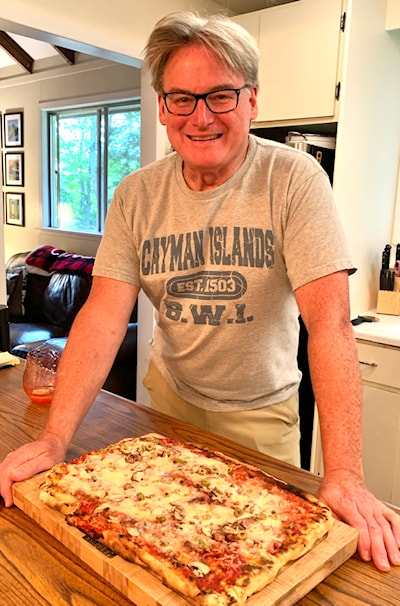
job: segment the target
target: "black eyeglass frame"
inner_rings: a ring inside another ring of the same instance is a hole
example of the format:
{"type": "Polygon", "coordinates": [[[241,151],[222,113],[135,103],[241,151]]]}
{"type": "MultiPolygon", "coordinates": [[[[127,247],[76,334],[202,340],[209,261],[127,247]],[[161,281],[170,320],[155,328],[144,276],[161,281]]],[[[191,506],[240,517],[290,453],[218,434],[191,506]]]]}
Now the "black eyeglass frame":
{"type": "Polygon", "coordinates": [[[175,91],[173,92],[164,93],[160,96],[163,98],[167,111],[172,115],[179,116],[187,116],[192,115],[195,111],[199,100],[203,99],[207,107],[212,113],[217,114],[221,114],[228,113],[232,111],[235,111],[238,105],[240,93],[246,88],[250,88],[250,84],[244,84],[242,87],[237,89],[233,88],[227,88],[211,91],[207,93],[201,94],[197,94],[186,92],[175,91]],[[236,93],[236,104],[234,108],[227,110],[219,111],[215,111],[208,106],[207,96],[226,91],[232,91],[236,93]],[[187,95],[195,99],[195,104],[192,111],[188,113],[177,113],[173,112],[168,108],[167,99],[168,95],[175,95],[177,94],[187,95]]]}

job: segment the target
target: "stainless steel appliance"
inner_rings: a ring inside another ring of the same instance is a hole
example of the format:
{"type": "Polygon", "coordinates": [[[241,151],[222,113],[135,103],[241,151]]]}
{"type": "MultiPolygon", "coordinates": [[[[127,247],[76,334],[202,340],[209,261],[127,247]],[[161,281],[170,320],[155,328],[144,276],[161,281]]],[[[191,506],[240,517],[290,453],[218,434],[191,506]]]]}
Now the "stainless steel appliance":
{"type": "Polygon", "coordinates": [[[328,174],[331,182],[333,182],[333,178],[336,140],[335,137],[326,136],[318,134],[310,134],[290,131],[285,139],[285,143],[290,146],[308,153],[314,156],[328,174]]]}

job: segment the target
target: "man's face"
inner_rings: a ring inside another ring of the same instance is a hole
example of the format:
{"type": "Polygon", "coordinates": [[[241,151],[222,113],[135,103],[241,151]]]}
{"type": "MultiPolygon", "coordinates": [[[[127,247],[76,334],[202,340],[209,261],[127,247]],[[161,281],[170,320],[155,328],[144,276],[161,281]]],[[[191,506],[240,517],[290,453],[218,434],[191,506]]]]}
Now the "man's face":
{"type": "MultiPolygon", "coordinates": [[[[195,110],[190,116],[179,116],[170,114],[167,110],[163,99],[159,95],[159,114],[161,123],[166,126],[170,143],[182,158],[184,163],[184,173],[186,181],[189,174],[195,180],[205,174],[212,174],[218,178],[212,182],[214,187],[226,181],[239,167],[243,161],[247,151],[250,122],[257,116],[256,88],[246,88],[240,94],[237,108],[233,111],[222,114],[212,113],[201,98],[198,102],[195,110]]],[[[163,80],[164,93],[180,92],[203,94],[216,90],[228,88],[239,89],[245,84],[244,77],[229,71],[214,52],[197,45],[183,48],[173,53],[166,64],[163,80]]]]}

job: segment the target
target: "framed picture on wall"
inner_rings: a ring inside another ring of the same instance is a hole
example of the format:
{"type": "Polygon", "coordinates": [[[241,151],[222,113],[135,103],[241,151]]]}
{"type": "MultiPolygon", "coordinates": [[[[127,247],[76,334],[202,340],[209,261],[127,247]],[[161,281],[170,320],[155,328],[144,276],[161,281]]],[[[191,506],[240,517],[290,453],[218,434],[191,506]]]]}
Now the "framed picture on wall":
{"type": "Polygon", "coordinates": [[[16,153],[5,153],[5,186],[24,186],[24,152],[18,152],[16,153]]]}
{"type": "Polygon", "coordinates": [[[15,113],[5,113],[3,122],[4,126],[4,147],[23,147],[23,112],[17,112],[15,113]]]}
{"type": "Polygon", "coordinates": [[[25,193],[6,192],[5,195],[5,223],[11,225],[24,226],[25,222],[24,194],[25,193]]]}

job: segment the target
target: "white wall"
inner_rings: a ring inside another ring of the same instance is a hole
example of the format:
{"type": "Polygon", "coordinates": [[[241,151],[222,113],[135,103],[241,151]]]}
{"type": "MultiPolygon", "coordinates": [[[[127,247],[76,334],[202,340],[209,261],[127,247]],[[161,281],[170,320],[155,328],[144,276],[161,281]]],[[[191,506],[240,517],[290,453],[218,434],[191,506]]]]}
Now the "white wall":
{"type": "Polygon", "coordinates": [[[150,0],[146,2],[135,2],[131,0],[70,0],[66,2],[56,2],[52,0],[14,0],[10,3],[2,0],[0,25],[4,28],[1,22],[7,20],[19,25],[44,31],[49,35],[61,36],[67,39],[85,43],[97,48],[104,49],[139,59],[146,40],[155,23],[165,14],[178,10],[198,10],[207,9],[211,11],[221,10],[220,6],[209,0],[150,0]]]}
{"type": "Polygon", "coordinates": [[[400,28],[400,0],[387,0],[386,19],[386,27],[388,30],[400,28]]]}
{"type": "MultiPolygon", "coordinates": [[[[4,232],[0,227],[0,271],[5,265],[4,237],[4,232]]],[[[5,305],[7,300],[6,295],[6,284],[5,277],[4,274],[1,280],[0,278],[0,304],[5,305]]],[[[3,204],[1,200],[0,207],[0,226],[4,225],[3,224],[3,204]]],[[[0,162],[0,183],[2,183],[2,162],[0,162]]]]}
{"type": "MultiPolygon", "coordinates": [[[[140,66],[140,62],[130,60],[140,58],[146,40],[154,25],[162,16],[173,11],[182,9],[216,11],[220,10],[219,6],[208,0],[168,0],[167,8],[164,0],[152,0],[148,2],[138,3],[131,0],[84,0],[69,0],[67,4],[50,0],[14,0],[10,4],[3,1],[1,8],[0,28],[12,32],[34,37],[108,59],[125,61],[130,65],[140,66]]],[[[165,136],[158,122],[156,103],[149,102],[142,109],[142,126],[146,131],[146,139],[142,141],[143,164],[158,158],[163,152],[165,136]]],[[[138,401],[146,403],[147,397],[142,385],[142,379],[146,367],[153,324],[152,311],[148,300],[144,299],[139,304],[138,367],[138,401]]],[[[148,81],[144,79],[142,86],[142,93],[154,100],[148,81]]],[[[0,251],[4,245],[4,234],[0,228],[0,251]]],[[[0,304],[5,291],[5,287],[0,283],[0,304]]],[[[4,259],[0,253],[0,268],[4,266],[4,259]]],[[[84,254],[90,253],[84,250],[75,250],[84,254]]]]}
{"type": "Polygon", "coordinates": [[[101,59],[89,61],[72,66],[65,66],[50,72],[42,72],[28,76],[24,75],[10,80],[0,81],[0,112],[22,110],[24,115],[24,142],[25,184],[23,188],[4,187],[4,191],[20,191],[25,193],[25,227],[4,224],[4,247],[6,260],[16,252],[28,251],[43,243],[59,247],[81,254],[95,254],[99,238],[95,236],[82,238],[75,235],[61,234],[55,230],[42,230],[41,139],[41,121],[39,103],[95,95],[116,93],[134,89],[140,91],[140,70],[101,59]]]}
{"type": "MultiPolygon", "coordinates": [[[[132,2],[132,0],[84,0],[70,0],[66,3],[49,0],[14,0],[10,3],[0,0],[1,8],[0,29],[44,40],[103,58],[123,61],[133,66],[140,66],[139,58],[148,35],[158,19],[170,12],[183,9],[217,11],[221,8],[209,0],[168,0],[167,6],[164,0],[151,0],[147,2],[132,2]]],[[[12,247],[7,247],[6,259],[10,250],[25,249],[21,231],[19,235],[10,236],[13,241],[12,247]]],[[[156,140],[147,142],[148,149],[147,156],[153,160],[157,157],[157,144],[156,140]]],[[[4,233],[0,227],[0,269],[4,267],[4,233]]],[[[5,279],[0,271],[0,303],[5,303],[5,279]]],[[[38,216],[38,209],[29,206],[29,215],[37,224],[38,216]]],[[[26,165],[26,183],[32,175],[32,166],[26,165]]],[[[91,254],[91,244],[88,249],[77,251],[83,254],[91,254]]],[[[5,92],[1,90],[1,105],[8,106],[8,102],[2,100],[5,92]]],[[[39,155],[37,150],[34,156],[39,164],[39,155]]],[[[33,240],[25,243],[28,249],[33,240]]],[[[39,190],[35,186],[35,196],[39,190]]]]}
{"type": "Polygon", "coordinates": [[[350,241],[353,255],[358,271],[350,279],[352,313],[362,313],[376,306],[381,256],[385,244],[391,242],[393,219],[396,201],[397,176],[400,148],[400,32],[385,32],[386,0],[353,0],[348,3],[349,16],[346,27],[350,27],[345,54],[337,138],[337,150],[335,166],[334,192],[350,241]]]}

